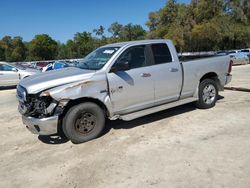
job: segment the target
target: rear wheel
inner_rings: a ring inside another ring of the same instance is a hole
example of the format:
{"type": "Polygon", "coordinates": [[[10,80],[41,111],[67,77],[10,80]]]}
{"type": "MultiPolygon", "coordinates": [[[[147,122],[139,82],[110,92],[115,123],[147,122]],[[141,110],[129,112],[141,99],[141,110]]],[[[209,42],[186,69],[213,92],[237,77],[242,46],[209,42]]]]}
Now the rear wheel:
{"type": "Polygon", "coordinates": [[[199,99],[196,104],[197,107],[203,109],[207,109],[213,107],[214,107],[217,100],[218,94],[218,89],[217,85],[215,81],[211,79],[206,79],[202,81],[199,86],[199,99]]]}
{"type": "Polygon", "coordinates": [[[63,131],[67,138],[71,140],[74,143],[82,143],[98,137],[101,133],[104,128],[105,124],[105,116],[103,111],[97,104],[89,102],[86,102],[72,107],[66,114],[63,120],[63,131]]]}

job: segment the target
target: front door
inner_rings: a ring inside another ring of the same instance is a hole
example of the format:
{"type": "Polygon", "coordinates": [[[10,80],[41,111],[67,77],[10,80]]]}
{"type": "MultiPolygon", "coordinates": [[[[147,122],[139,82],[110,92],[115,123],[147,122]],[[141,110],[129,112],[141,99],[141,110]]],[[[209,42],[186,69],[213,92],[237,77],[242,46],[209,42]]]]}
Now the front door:
{"type": "Polygon", "coordinates": [[[150,66],[152,62],[150,62],[149,53],[149,46],[143,45],[135,46],[129,48],[123,52],[116,62],[119,62],[120,60],[127,61],[129,65],[129,70],[123,71],[111,72],[107,74],[109,85],[110,95],[113,107],[115,113],[124,114],[143,109],[152,106],[154,103],[154,86],[152,74],[152,70],[150,66]]]}

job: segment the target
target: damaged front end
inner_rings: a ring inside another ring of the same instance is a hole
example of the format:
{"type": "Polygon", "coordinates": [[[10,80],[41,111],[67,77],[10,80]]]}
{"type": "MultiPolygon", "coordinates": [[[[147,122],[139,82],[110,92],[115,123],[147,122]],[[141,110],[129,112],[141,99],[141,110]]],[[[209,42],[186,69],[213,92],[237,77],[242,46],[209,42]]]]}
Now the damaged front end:
{"type": "Polygon", "coordinates": [[[19,104],[19,111],[22,115],[29,116],[37,118],[41,118],[48,117],[54,114],[56,108],[58,104],[58,102],[54,100],[49,96],[33,95],[26,95],[26,96],[25,100],[21,101],[20,99],[19,104]]]}
{"type": "Polygon", "coordinates": [[[42,92],[38,94],[28,94],[26,90],[21,86],[19,85],[17,88],[17,97],[19,101],[19,105],[18,107],[19,111],[22,115],[23,122],[29,130],[33,133],[43,135],[47,135],[56,134],[57,132],[57,127],[59,116],[63,111],[63,107],[62,107],[61,103],[60,103],[52,98],[48,93],[44,92],[42,92]]]}

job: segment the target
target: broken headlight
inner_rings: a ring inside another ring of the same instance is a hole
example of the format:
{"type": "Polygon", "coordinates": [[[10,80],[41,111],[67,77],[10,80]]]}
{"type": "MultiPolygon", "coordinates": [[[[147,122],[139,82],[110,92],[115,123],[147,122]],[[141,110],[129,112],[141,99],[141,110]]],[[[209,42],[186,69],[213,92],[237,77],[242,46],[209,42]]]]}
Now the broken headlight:
{"type": "Polygon", "coordinates": [[[18,84],[17,88],[16,92],[17,91],[16,95],[19,101],[24,102],[28,101],[27,100],[27,92],[25,88],[19,85],[18,84]]]}
{"type": "Polygon", "coordinates": [[[31,95],[29,95],[28,100],[25,104],[25,105],[27,109],[26,115],[39,118],[43,117],[47,117],[53,114],[55,107],[56,109],[57,104],[58,103],[49,96],[31,95]]]}

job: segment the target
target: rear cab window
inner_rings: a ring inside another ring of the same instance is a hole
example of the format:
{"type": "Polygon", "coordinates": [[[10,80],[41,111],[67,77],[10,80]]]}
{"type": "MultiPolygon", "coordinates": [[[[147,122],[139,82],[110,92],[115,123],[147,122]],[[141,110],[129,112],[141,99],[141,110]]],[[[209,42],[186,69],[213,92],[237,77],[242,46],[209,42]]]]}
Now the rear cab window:
{"type": "Polygon", "coordinates": [[[170,51],[167,45],[168,44],[162,43],[158,44],[152,44],[151,47],[153,55],[154,61],[156,65],[159,64],[168,63],[172,62],[172,56],[170,51]]]}

